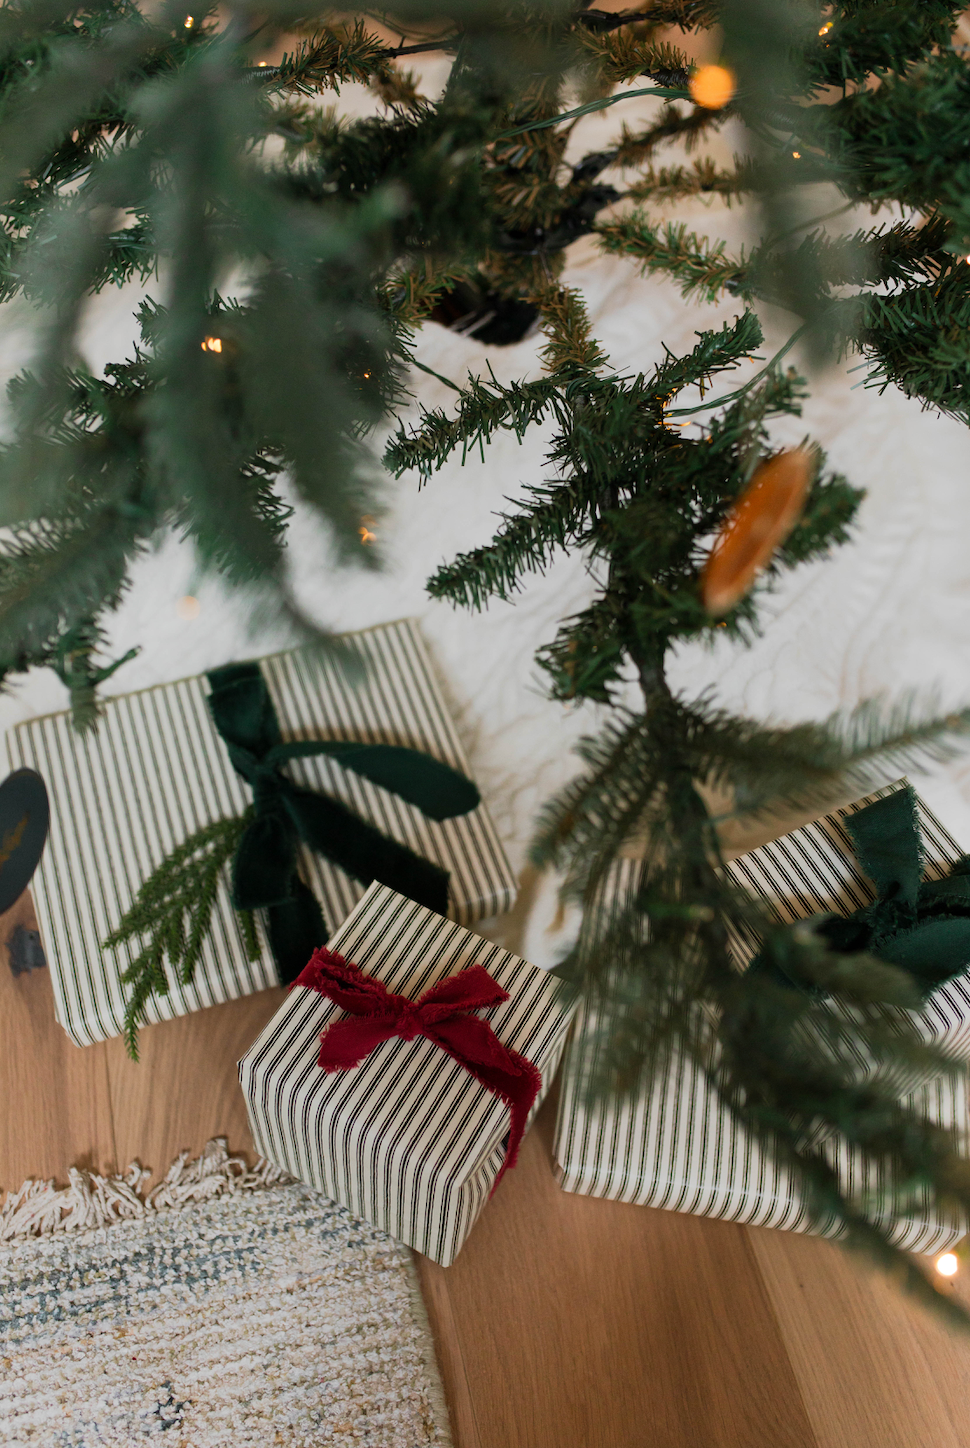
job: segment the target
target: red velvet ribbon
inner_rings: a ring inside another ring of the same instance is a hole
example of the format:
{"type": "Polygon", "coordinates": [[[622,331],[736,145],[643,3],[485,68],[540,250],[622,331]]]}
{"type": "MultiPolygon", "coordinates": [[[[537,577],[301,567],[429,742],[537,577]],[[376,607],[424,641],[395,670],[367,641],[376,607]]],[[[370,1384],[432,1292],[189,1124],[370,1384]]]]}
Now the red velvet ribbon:
{"type": "Polygon", "coordinates": [[[415,1001],[388,991],[383,983],[324,947],[317,949],[295,983],[325,995],[348,1013],[346,1018],[333,1022],[322,1034],[318,1064],[328,1072],[356,1067],[381,1042],[397,1037],[409,1041],[422,1034],[464,1067],[477,1081],[500,1098],[510,1111],[510,1132],[504,1161],[491,1191],[495,1191],[506,1170],[514,1166],[531,1108],[541,1087],[541,1074],[531,1061],[501,1043],[488,1023],[468,1013],[506,1001],[509,997],[482,965],[475,964],[437,983],[415,1001]]]}

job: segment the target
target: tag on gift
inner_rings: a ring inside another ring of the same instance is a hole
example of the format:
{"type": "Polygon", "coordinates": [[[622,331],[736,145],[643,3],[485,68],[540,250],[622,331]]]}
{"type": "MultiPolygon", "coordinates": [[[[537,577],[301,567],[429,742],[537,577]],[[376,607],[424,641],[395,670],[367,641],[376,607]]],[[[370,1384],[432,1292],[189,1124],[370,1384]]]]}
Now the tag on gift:
{"type": "Polygon", "coordinates": [[[26,888],[38,864],[46,842],[49,824],[49,805],[46,787],[40,775],[28,767],[14,771],[0,785],[0,914],[11,908],[26,888]]]}

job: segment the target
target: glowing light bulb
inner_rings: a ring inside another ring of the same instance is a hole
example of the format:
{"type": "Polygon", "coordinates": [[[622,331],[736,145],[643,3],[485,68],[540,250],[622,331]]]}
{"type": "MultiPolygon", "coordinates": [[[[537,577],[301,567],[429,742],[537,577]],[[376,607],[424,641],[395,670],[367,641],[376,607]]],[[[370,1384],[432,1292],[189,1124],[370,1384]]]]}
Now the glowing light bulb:
{"type": "Polygon", "coordinates": [[[728,67],[710,64],[699,68],[690,79],[689,88],[693,100],[702,107],[713,110],[720,109],[728,103],[735,93],[736,83],[734,74],[728,67]]]}
{"type": "Polygon", "coordinates": [[[797,159],[801,159],[801,153],[797,151],[793,151],[792,154],[793,158],[797,159]]]}
{"type": "Polygon", "coordinates": [[[221,353],[222,349],[222,339],[214,336],[207,336],[203,341],[201,345],[202,349],[216,353],[221,353]]]}
{"type": "Polygon", "coordinates": [[[959,1260],[955,1254],[950,1251],[939,1256],[936,1260],[935,1266],[938,1273],[947,1277],[953,1276],[957,1273],[959,1266],[959,1260]]]}
{"type": "Polygon", "coordinates": [[[358,530],[361,541],[365,546],[370,544],[376,541],[376,533],[371,530],[376,520],[371,515],[366,515],[361,518],[361,525],[358,530]]]}
{"type": "Polygon", "coordinates": [[[201,610],[201,606],[197,598],[189,594],[179,599],[176,604],[176,612],[178,617],[185,621],[191,621],[197,618],[201,610]]]}
{"type": "Polygon", "coordinates": [[[258,62],[258,68],[264,68],[267,66],[267,62],[264,59],[258,62]]]}
{"type": "Polygon", "coordinates": [[[190,15],[185,18],[184,24],[184,28],[189,29],[194,25],[194,17],[190,15]]]}
{"type": "Polygon", "coordinates": [[[818,32],[819,36],[822,37],[829,33],[833,27],[834,22],[829,21],[820,28],[818,32]]]}

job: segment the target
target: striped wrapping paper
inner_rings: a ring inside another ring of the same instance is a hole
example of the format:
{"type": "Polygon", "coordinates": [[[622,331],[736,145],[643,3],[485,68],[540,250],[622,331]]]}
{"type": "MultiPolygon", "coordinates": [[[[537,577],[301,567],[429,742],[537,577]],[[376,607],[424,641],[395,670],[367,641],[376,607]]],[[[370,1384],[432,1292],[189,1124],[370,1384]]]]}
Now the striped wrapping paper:
{"type": "MultiPolygon", "coordinates": [[[[337,1006],[311,989],[296,986],[238,1065],[256,1149],[270,1161],[442,1265],[450,1265],[484,1207],[503,1160],[509,1120],[507,1107],[428,1038],[384,1041],[356,1069],[326,1073],[317,1066],[320,1033],[341,1014],[337,1006]]],[[[328,946],[398,993],[415,999],[436,982],[480,962],[510,995],[508,1002],[480,1013],[503,1043],[529,1058],[542,1072],[542,1100],[559,1064],[572,1012],[560,1002],[558,982],[552,976],[375,882],[328,946]]]]}
{"type": "MultiPolygon", "coordinates": [[[[580,1077],[582,1042],[590,1020],[581,1009],[567,1053],[554,1148],[556,1176],[567,1191],[757,1225],[814,1232],[792,1175],[766,1155],[718,1098],[695,1064],[671,1053],[639,1093],[590,1105],[583,1098],[580,1077]]],[[[739,858],[727,867],[732,877],[778,919],[790,923],[826,909],[847,914],[874,899],[875,890],[856,864],[842,818],[906,783],[902,781],[739,858]]],[[[907,1012],[925,1038],[958,1054],[970,1054],[970,976],[964,975],[942,985],[919,1012],[907,1012]]],[[[970,1104],[964,1075],[895,1082],[913,1106],[942,1125],[966,1131],[970,1104]]],[[[914,1204],[911,1215],[892,1224],[892,1239],[910,1251],[939,1252],[962,1237],[966,1225],[943,1220],[926,1197],[914,1204]]],[[[884,1168],[870,1166],[835,1137],[824,1147],[846,1188],[855,1196],[885,1190],[884,1168]]],[[[941,878],[962,852],[921,800],[917,804],[929,878],[941,878]]],[[[748,964],[756,949],[755,941],[736,936],[732,945],[740,968],[748,964]]],[[[626,894],[637,866],[623,861],[614,882],[618,894],[626,894]]],[[[860,1059],[860,1075],[868,1065],[860,1059]]]]}
{"type": "MultiPolygon", "coordinates": [[[[846,816],[907,785],[905,778],[736,859],[726,867],[735,882],[781,923],[788,924],[826,910],[848,915],[876,899],[876,890],[858,866],[850,838],[842,822],[846,816]]],[[[888,1023],[903,1015],[915,1025],[926,1042],[970,1060],[970,972],[956,977],[940,986],[918,1012],[885,1011],[888,1023]]],[[[964,853],[917,794],[917,814],[924,855],[924,880],[944,878],[964,853]]],[[[731,946],[740,967],[746,966],[757,950],[757,941],[735,933],[731,946]]],[[[914,1089],[923,1083],[917,1075],[905,1076],[897,1069],[892,1078],[897,1090],[914,1089]]],[[[859,1058],[860,1069],[868,1071],[868,1063],[859,1058]]]]}
{"type": "MultiPolygon", "coordinates": [[[[57,1019],[77,1045],[87,1045],[122,1033],[125,996],[119,975],[133,955],[128,949],[102,952],[101,943],[129,907],[142,882],[176,845],[208,822],[241,814],[252,798],[249,788],[234,771],[207,709],[208,681],[201,676],[108,700],[96,731],[79,737],[66,713],[30,720],[7,733],[10,766],[28,765],[44,776],[51,798],[51,835],[31,887],[52,978],[57,1019]]],[[[364,657],[363,682],[351,683],[339,662],[302,649],[260,660],[285,739],[342,737],[406,745],[428,752],[467,773],[467,762],[415,623],[404,621],[346,636],[364,657]]],[[[516,890],[511,868],[484,805],[468,815],[437,823],[396,797],[324,757],[293,761],[286,768],[297,783],[332,794],[383,830],[450,871],[451,915],[466,923],[509,909],[516,890]]],[[[250,963],[224,879],[215,902],[210,933],[191,985],[183,986],[169,970],[169,995],[148,1001],[147,1020],[161,1021],[278,984],[275,967],[261,928],[262,954],[250,963]]],[[[303,848],[299,865],[331,928],[341,923],[365,889],[318,855],[303,848]]]]}

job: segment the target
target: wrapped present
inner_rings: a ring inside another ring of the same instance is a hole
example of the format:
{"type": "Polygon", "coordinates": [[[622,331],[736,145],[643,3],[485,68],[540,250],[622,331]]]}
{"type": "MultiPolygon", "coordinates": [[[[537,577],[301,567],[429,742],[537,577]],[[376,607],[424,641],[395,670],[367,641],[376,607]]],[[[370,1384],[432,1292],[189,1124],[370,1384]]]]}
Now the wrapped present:
{"type": "MultiPolygon", "coordinates": [[[[884,1011],[888,1023],[904,1015],[928,1043],[970,1060],[970,874],[960,847],[904,779],[731,861],[726,868],[736,883],[757,900],[764,912],[786,925],[811,917],[829,917],[817,923],[837,951],[862,949],[915,973],[925,999],[921,1011],[884,1011]]],[[[759,941],[735,932],[731,946],[739,968],[746,968],[758,957],[759,941]]],[[[896,1090],[916,1089],[926,1079],[894,1070],[896,1090]]]]}
{"type": "MultiPolygon", "coordinates": [[[[582,1093],[579,1055],[589,1022],[580,1015],[566,1057],[553,1152],[555,1176],[565,1191],[754,1225],[816,1232],[791,1173],[766,1153],[721,1101],[696,1064],[672,1053],[644,1087],[627,1098],[588,1103],[582,1093]]],[[[914,1202],[910,1214],[891,1223],[891,1237],[901,1248],[926,1253],[943,1251],[965,1235],[966,1224],[947,1220],[926,1197],[914,1202]]],[[[968,1098],[965,1077],[942,1077],[912,1093],[907,1102],[941,1125],[966,1131],[968,1098]]],[[[871,1165],[836,1137],[824,1146],[846,1192],[857,1197],[886,1190],[885,1169],[871,1165]]]]}
{"type": "Polygon", "coordinates": [[[156,1022],[279,984],[282,947],[299,962],[348,914],[374,876],[387,878],[464,923],[503,912],[514,898],[514,877],[487,811],[481,804],[450,819],[434,806],[435,768],[462,784],[467,762],[414,622],[405,621],[345,636],[364,668],[355,670],[339,656],[296,650],[106,701],[97,729],[78,736],[66,714],[31,720],[7,732],[10,763],[36,769],[46,781],[51,803],[50,840],[32,884],[38,921],[51,969],[57,1020],[81,1046],[120,1034],[131,1017],[131,991],[120,977],[140,959],[137,939],[106,950],[104,943],[141,901],[144,920],[152,924],[153,904],[139,895],[183,843],[235,828],[233,865],[218,872],[200,939],[182,938],[196,956],[188,984],[168,959],[153,963],[163,979],[142,1003],[143,1019],[156,1022]],[[402,756],[419,770],[419,794],[430,814],[409,801],[399,766],[402,756]],[[367,872],[375,848],[382,862],[367,872]]]}
{"type": "Polygon", "coordinates": [[[316,955],[279,1010],[238,1064],[256,1149],[270,1161],[441,1264],[451,1264],[505,1169],[513,1163],[519,1140],[557,1070],[571,1016],[554,977],[375,882],[327,947],[316,955]]]}
{"type": "MultiPolygon", "coordinates": [[[[970,982],[964,896],[970,883],[959,846],[902,781],[734,860],[727,867],[731,877],[781,923],[815,918],[838,949],[865,949],[901,965],[926,971],[923,1008],[904,1012],[885,1007],[886,1020],[905,1015],[927,1041],[958,1055],[970,1055],[970,982]],[[876,822],[890,845],[879,852],[865,827],[876,822]],[[851,817],[886,801],[885,819],[875,811],[851,827],[851,817]]],[[[807,1231],[813,1227],[792,1174],[767,1154],[718,1097],[696,1064],[672,1050],[641,1089],[627,1097],[588,1102],[583,1089],[584,1043],[593,1035],[593,1021],[585,1008],[579,1012],[565,1061],[554,1148],[555,1172],[564,1190],[751,1224],[807,1231]]],[[[942,1126],[966,1132],[969,1103],[965,1076],[903,1076],[897,1067],[891,1083],[909,1105],[942,1126]]],[[[890,1225],[894,1241],[911,1251],[938,1252],[960,1239],[966,1225],[942,1218],[927,1197],[890,1225]]],[[[885,1171],[833,1136],[823,1146],[848,1193],[875,1198],[886,1188],[885,1171]]],[[[739,969],[750,968],[758,959],[758,939],[736,933],[731,944],[739,969]]],[[[636,865],[623,861],[612,886],[625,896],[636,865]]],[[[870,1063],[859,1058],[860,1078],[870,1072],[870,1063]]]]}

